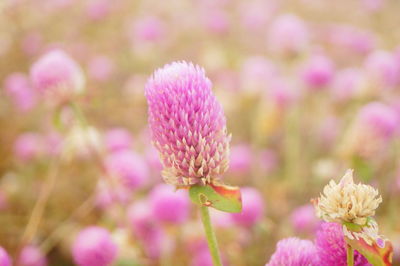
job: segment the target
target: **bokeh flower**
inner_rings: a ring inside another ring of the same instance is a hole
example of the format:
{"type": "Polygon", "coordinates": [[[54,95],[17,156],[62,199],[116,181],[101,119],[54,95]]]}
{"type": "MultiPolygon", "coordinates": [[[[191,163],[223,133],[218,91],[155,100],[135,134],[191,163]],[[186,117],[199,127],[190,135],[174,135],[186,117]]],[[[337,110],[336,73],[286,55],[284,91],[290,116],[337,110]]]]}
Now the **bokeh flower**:
{"type": "Polygon", "coordinates": [[[149,199],[150,207],[153,213],[154,218],[161,222],[169,223],[174,224],[180,224],[186,221],[189,217],[190,205],[190,201],[186,191],[180,190],[175,191],[174,192],[175,188],[169,185],[163,184],[159,184],[150,192],[149,199]]]}
{"type": "Polygon", "coordinates": [[[28,245],[23,248],[19,256],[18,260],[18,264],[22,266],[46,266],[48,265],[46,257],[44,255],[41,250],[37,247],[33,245],[28,245]]]}
{"type": "Polygon", "coordinates": [[[135,152],[128,150],[124,150],[117,152],[115,152],[107,156],[105,163],[108,170],[110,174],[114,176],[121,181],[121,183],[131,189],[136,189],[141,187],[148,182],[149,175],[149,171],[147,165],[144,160],[140,155],[135,152]]]}
{"type": "Polygon", "coordinates": [[[260,192],[253,188],[249,187],[241,188],[242,200],[242,211],[239,213],[232,213],[231,215],[234,222],[240,225],[249,227],[252,226],[258,222],[263,218],[265,209],[264,202],[263,198],[260,192]]]}
{"type": "Polygon", "coordinates": [[[90,226],[80,231],[73,243],[72,252],[74,260],[77,265],[84,266],[104,266],[111,265],[115,259],[117,255],[118,249],[115,243],[114,243],[110,234],[107,230],[101,227],[95,226],[90,226]]]}
{"type": "Polygon", "coordinates": [[[17,110],[24,112],[28,111],[35,107],[37,100],[37,96],[34,90],[30,86],[28,77],[21,73],[13,73],[7,77],[4,83],[4,88],[7,94],[11,99],[17,110]]]}
{"type": "Polygon", "coordinates": [[[84,77],[80,67],[68,54],[61,50],[56,49],[48,52],[38,59],[32,66],[30,72],[31,81],[33,85],[40,93],[45,95],[56,101],[58,103],[70,100],[74,96],[83,92],[85,83],[84,77]]]}
{"type": "Polygon", "coordinates": [[[310,233],[314,233],[318,227],[320,223],[316,216],[315,215],[315,211],[314,207],[310,204],[306,204],[295,209],[292,213],[290,217],[290,220],[293,227],[297,232],[310,233]]]}
{"type": "Polygon", "coordinates": [[[0,266],[9,266],[13,265],[11,263],[11,259],[10,257],[4,248],[0,246],[0,266]]]}
{"type": "Polygon", "coordinates": [[[104,140],[106,148],[109,152],[113,152],[121,150],[129,149],[132,147],[133,139],[129,131],[123,128],[112,128],[105,133],[104,140]]]}
{"type": "Polygon", "coordinates": [[[210,80],[206,77],[203,69],[190,63],[182,62],[174,62],[163,67],[155,72],[148,82],[145,89],[149,108],[149,122],[154,144],[158,150],[164,166],[163,177],[166,182],[173,185],[191,185],[199,183],[211,183],[222,175],[228,168],[230,136],[227,135],[226,120],[221,106],[212,93],[210,80]]]}
{"type": "Polygon", "coordinates": [[[267,40],[267,44],[272,51],[280,53],[286,55],[296,55],[304,51],[308,48],[310,39],[310,34],[308,29],[304,21],[300,18],[295,15],[291,14],[283,14],[276,18],[272,23],[269,30],[267,40]]]}

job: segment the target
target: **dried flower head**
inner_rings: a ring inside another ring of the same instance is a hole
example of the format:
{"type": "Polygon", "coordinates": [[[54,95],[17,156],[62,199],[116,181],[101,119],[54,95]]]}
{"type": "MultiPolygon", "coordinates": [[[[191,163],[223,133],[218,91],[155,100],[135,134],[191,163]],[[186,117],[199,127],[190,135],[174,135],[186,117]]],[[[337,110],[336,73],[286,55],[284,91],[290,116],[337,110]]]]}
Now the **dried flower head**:
{"type": "Polygon", "coordinates": [[[174,62],[163,67],[155,72],[146,85],[145,91],[149,108],[149,122],[154,144],[159,152],[164,168],[162,175],[166,183],[174,185],[192,185],[200,182],[211,183],[227,170],[229,162],[229,148],[230,136],[227,135],[226,122],[222,107],[212,92],[210,80],[206,77],[203,69],[191,63],[181,62],[174,62]]]}
{"type": "Polygon", "coordinates": [[[325,186],[323,192],[315,204],[316,205],[317,215],[322,219],[328,222],[349,223],[357,224],[362,226],[366,225],[368,218],[374,215],[377,207],[383,201],[377,190],[368,185],[360,184],[355,184],[353,180],[353,171],[348,169],[346,173],[337,185],[332,179],[329,184],[325,186]]]}

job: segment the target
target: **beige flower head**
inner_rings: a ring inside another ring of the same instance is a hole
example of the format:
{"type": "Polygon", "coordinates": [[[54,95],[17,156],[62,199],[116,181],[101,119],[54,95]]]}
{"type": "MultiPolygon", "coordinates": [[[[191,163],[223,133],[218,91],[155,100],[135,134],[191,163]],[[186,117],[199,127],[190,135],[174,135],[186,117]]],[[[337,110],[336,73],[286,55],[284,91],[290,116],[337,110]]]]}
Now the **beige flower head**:
{"type": "Polygon", "coordinates": [[[362,226],[366,225],[368,217],[374,216],[376,209],[382,201],[382,199],[377,190],[371,186],[363,184],[355,184],[353,180],[353,170],[347,170],[347,171],[341,180],[338,184],[332,180],[325,186],[321,195],[315,202],[315,206],[318,217],[328,222],[346,223],[354,223],[362,226]]]}

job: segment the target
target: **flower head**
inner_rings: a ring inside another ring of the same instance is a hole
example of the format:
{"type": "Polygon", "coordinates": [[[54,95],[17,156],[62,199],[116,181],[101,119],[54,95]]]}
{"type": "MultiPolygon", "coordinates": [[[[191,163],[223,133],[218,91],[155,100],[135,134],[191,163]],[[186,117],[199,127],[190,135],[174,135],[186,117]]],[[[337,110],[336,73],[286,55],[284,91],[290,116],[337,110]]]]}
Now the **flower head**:
{"type": "Polygon", "coordinates": [[[158,150],[164,167],[162,174],[165,181],[173,185],[192,185],[200,182],[211,183],[227,170],[228,166],[230,137],[227,135],[226,122],[222,107],[212,93],[210,80],[206,77],[204,71],[201,67],[185,62],[173,62],[156,71],[149,80],[145,88],[147,100],[149,107],[149,122],[154,144],[158,150]]]}
{"type": "Polygon", "coordinates": [[[309,240],[302,240],[298,238],[292,237],[281,240],[277,243],[277,247],[275,253],[271,256],[270,261],[265,266],[279,266],[283,265],[290,266],[309,266],[320,265],[317,258],[316,253],[316,249],[313,243],[309,240]]]}
{"type": "Polygon", "coordinates": [[[25,266],[47,266],[47,260],[40,249],[37,247],[32,245],[28,245],[23,248],[19,256],[18,261],[18,265],[25,266]]]}
{"type": "Polygon", "coordinates": [[[299,232],[315,232],[315,231],[318,226],[320,221],[315,216],[315,211],[314,207],[310,204],[306,204],[295,209],[292,213],[290,219],[292,225],[295,230],[299,232]]]}
{"type": "Polygon", "coordinates": [[[70,97],[76,94],[82,93],[84,88],[84,77],[81,69],[77,63],[67,54],[61,50],[53,50],[41,57],[38,61],[34,63],[30,71],[30,75],[32,83],[37,90],[43,94],[48,95],[58,101],[64,101],[70,99],[70,97]]]}
{"type": "MultiPolygon", "coordinates": [[[[346,249],[346,244],[344,238],[343,230],[341,225],[337,223],[322,223],[316,234],[315,244],[320,261],[323,261],[325,266],[346,265],[347,260],[346,249]]],[[[370,265],[366,259],[357,251],[355,251],[354,255],[354,266],[370,265]]]]}
{"type": "Polygon", "coordinates": [[[368,185],[360,184],[355,184],[353,180],[353,171],[349,169],[337,185],[332,179],[329,184],[325,186],[323,193],[318,199],[315,205],[316,205],[317,215],[324,220],[328,222],[349,223],[353,223],[362,226],[366,225],[368,218],[374,215],[376,209],[382,201],[382,199],[377,190],[368,185]]]}
{"type": "Polygon", "coordinates": [[[111,174],[121,181],[122,184],[128,188],[132,189],[136,189],[141,187],[147,183],[149,177],[149,173],[147,165],[143,158],[138,154],[132,151],[128,150],[122,150],[122,151],[111,153],[106,159],[106,167],[110,174],[111,174]]]}
{"type": "Polygon", "coordinates": [[[116,257],[117,253],[117,246],[113,241],[110,234],[106,229],[100,227],[94,226],[86,228],[79,233],[74,242],[72,250],[74,260],[77,265],[84,266],[89,266],[93,265],[104,266],[109,265],[113,262],[116,257]]]}
{"type": "Polygon", "coordinates": [[[241,213],[232,213],[231,215],[234,222],[239,225],[251,227],[262,219],[264,214],[265,207],[263,198],[260,192],[253,188],[249,187],[245,187],[241,189],[243,205],[241,213]]]}
{"type": "Polygon", "coordinates": [[[153,189],[150,194],[150,206],[149,206],[152,211],[153,215],[158,221],[163,222],[176,224],[180,224],[186,221],[189,217],[190,205],[190,201],[188,195],[183,190],[174,191],[174,187],[164,184],[160,184],[153,189]]]}

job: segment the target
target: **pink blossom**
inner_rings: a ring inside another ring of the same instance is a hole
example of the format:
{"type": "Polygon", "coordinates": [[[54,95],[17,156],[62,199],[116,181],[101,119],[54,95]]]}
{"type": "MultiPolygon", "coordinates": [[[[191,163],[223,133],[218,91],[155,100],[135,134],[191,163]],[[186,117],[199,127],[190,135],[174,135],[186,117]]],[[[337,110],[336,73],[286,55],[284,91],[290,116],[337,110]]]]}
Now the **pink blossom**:
{"type": "Polygon", "coordinates": [[[368,76],[374,81],[385,88],[387,87],[389,88],[394,86],[398,83],[399,79],[400,69],[398,64],[395,58],[391,53],[384,51],[377,50],[367,56],[364,66],[368,76]]]}
{"type": "Polygon", "coordinates": [[[43,153],[43,140],[42,138],[39,134],[35,133],[30,132],[19,135],[15,141],[14,146],[14,155],[15,155],[17,159],[24,161],[28,161],[33,159],[36,158],[43,153]]]}
{"type": "Polygon", "coordinates": [[[331,59],[325,56],[321,55],[313,55],[304,66],[301,74],[303,81],[309,88],[314,89],[320,89],[329,86],[334,76],[334,65],[331,59]]]}
{"type": "Polygon", "coordinates": [[[38,247],[31,245],[24,247],[21,252],[18,259],[19,265],[24,266],[46,266],[48,265],[47,260],[43,253],[42,252],[38,247]]]}
{"type": "Polygon", "coordinates": [[[162,250],[163,242],[165,238],[165,234],[162,230],[157,224],[152,212],[147,201],[139,201],[130,206],[128,210],[127,216],[128,222],[133,234],[142,244],[148,256],[152,258],[158,258],[161,254],[162,250]]]}
{"type": "Polygon", "coordinates": [[[4,248],[0,246],[0,266],[10,266],[12,265],[10,256],[8,254],[4,248]]]}
{"type": "Polygon", "coordinates": [[[331,93],[336,100],[341,101],[346,101],[351,99],[356,96],[359,92],[361,88],[362,84],[363,74],[359,69],[353,68],[347,68],[337,72],[331,88],[331,93]]]}
{"type": "Polygon", "coordinates": [[[314,207],[310,204],[306,204],[295,209],[292,213],[290,219],[293,227],[296,231],[306,233],[311,233],[315,232],[318,227],[320,223],[317,217],[316,216],[314,207]]]}
{"type": "Polygon", "coordinates": [[[74,241],[72,249],[73,258],[75,263],[80,266],[104,266],[111,265],[116,258],[118,250],[117,246],[114,242],[109,232],[105,229],[101,227],[95,226],[90,226],[80,231],[74,241]]]}
{"type": "Polygon", "coordinates": [[[149,122],[153,141],[160,154],[164,166],[163,177],[166,182],[175,185],[190,185],[202,182],[209,183],[223,174],[228,167],[230,137],[226,134],[226,120],[221,106],[212,93],[210,80],[206,77],[203,69],[190,63],[182,62],[174,62],[156,71],[149,80],[145,88],[149,109],[149,122]]]}
{"type": "Polygon", "coordinates": [[[133,139],[132,136],[129,131],[124,128],[114,128],[107,131],[104,137],[105,144],[108,151],[112,152],[129,149],[132,148],[133,139]]]}
{"type": "Polygon", "coordinates": [[[35,91],[31,87],[29,83],[29,79],[25,75],[21,73],[13,73],[7,77],[4,83],[4,87],[7,93],[11,99],[17,110],[22,112],[26,112],[34,108],[37,102],[37,97],[35,91]]]}
{"type": "Polygon", "coordinates": [[[242,211],[239,213],[232,213],[231,215],[234,222],[238,224],[243,226],[250,227],[254,225],[258,222],[263,218],[265,209],[264,202],[263,198],[260,192],[253,188],[247,187],[243,187],[245,188],[241,188],[242,200],[242,211]]]}
{"type": "Polygon", "coordinates": [[[123,150],[118,152],[115,152],[107,156],[105,163],[109,173],[119,179],[121,183],[131,189],[136,189],[141,187],[147,183],[149,178],[149,171],[147,166],[143,158],[138,154],[132,151],[127,150],[123,150]]]}
{"type": "Polygon", "coordinates": [[[286,55],[290,55],[297,54],[304,51],[309,45],[310,34],[306,24],[300,18],[295,15],[291,14],[284,14],[276,18],[272,23],[269,30],[267,39],[267,43],[271,50],[286,55]]]}
{"type": "Polygon", "coordinates": [[[149,202],[153,215],[158,221],[167,223],[176,224],[181,224],[188,220],[190,208],[190,201],[186,190],[179,190],[175,191],[175,188],[172,186],[164,184],[160,184],[155,187],[150,193],[149,198],[149,202]]]}
{"type": "Polygon", "coordinates": [[[77,63],[68,55],[64,51],[56,49],[49,52],[44,55],[31,66],[30,75],[33,86],[42,94],[50,95],[50,97],[58,102],[62,102],[68,100],[74,95],[82,93],[84,89],[84,78],[81,69],[77,63]]]}

